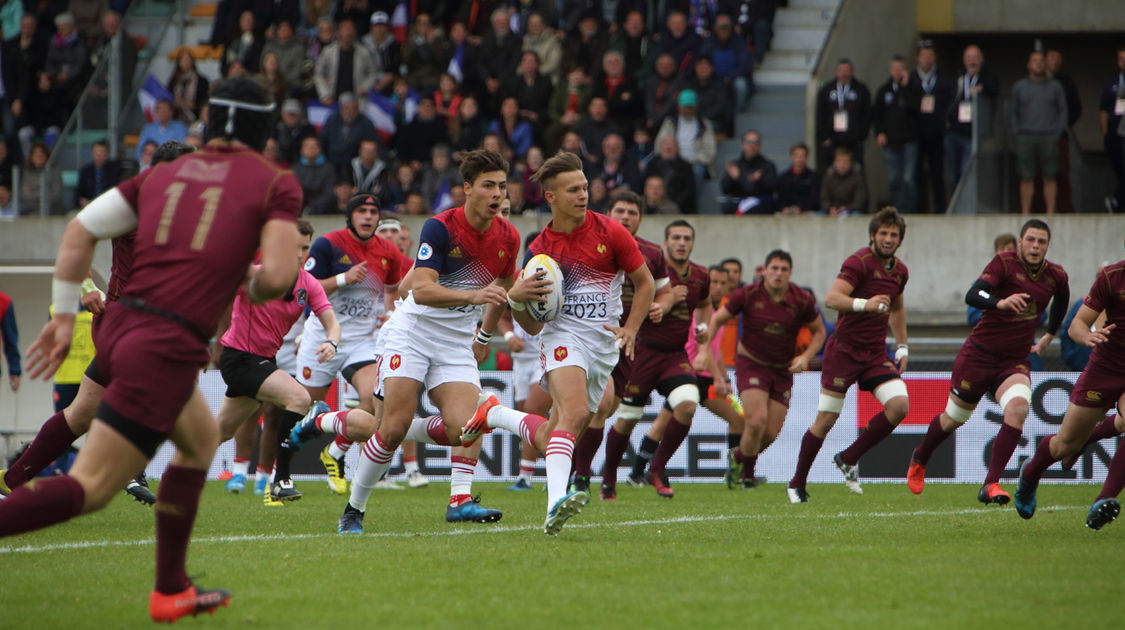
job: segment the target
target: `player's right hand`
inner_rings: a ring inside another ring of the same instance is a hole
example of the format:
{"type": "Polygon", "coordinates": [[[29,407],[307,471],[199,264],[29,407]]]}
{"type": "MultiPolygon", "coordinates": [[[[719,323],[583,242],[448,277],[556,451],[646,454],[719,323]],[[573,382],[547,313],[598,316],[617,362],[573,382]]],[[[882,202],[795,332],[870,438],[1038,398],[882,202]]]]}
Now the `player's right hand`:
{"type": "Polygon", "coordinates": [[[345,279],[348,285],[353,285],[358,284],[366,278],[368,272],[367,265],[367,261],[362,261],[348,269],[345,273],[345,279]]]}
{"type": "Polygon", "coordinates": [[[673,304],[685,301],[687,296],[687,285],[677,285],[672,287],[671,291],[673,296],[673,304]]]}
{"type": "Polygon", "coordinates": [[[476,305],[485,305],[489,304],[498,305],[507,305],[508,295],[501,286],[490,284],[477,291],[472,291],[469,303],[476,305]]]}
{"type": "Polygon", "coordinates": [[[997,302],[997,310],[1009,310],[1019,313],[1027,306],[1027,301],[1031,296],[1027,293],[1015,293],[997,302]]]}
{"type": "Polygon", "coordinates": [[[31,378],[35,379],[41,376],[45,379],[52,377],[68,354],[73,333],[75,318],[74,314],[58,314],[45,324],[37,340],[29,347],[27,355],[28,361],[28,370],[31,378]]]}
{"type": "Polygon", "coordinates": [[[880,294],[868,299],[868,300],[864,308],[865,312],[884,313],[889,310],[891,303],[891,298],[885,294],[880,294]]]}
{"type": "Polygon", "coordinates": [[[1092,348],[1101,343],[1108,341],[1109,333],[1115,328],[1116,324],[1109,324],[1103,328],[1091,331],[1085,342],[1085,345],[1092,348]]]}
{"type": "Polygon", "coordinates": [[[84,294],[81,298],[80,303],[83,308],[94,315],[102,315],[105,311],[105,304],[100,292],[95,290],[84,294]]]}
{"type": "Polygon", "coordinates": [[[659,303],[654,300],[650,305],[648,315],[649,320],[655,323],[659,323],[662,321],[664,314],[663,309],[659,303]]]}
{"type": "Polygon", "coordinates": [[[523,270],[519,270],[515,281],[511,289],[507,291],[507,297],[514,302],[524,302],[533,301],[542,302],[546,301],[544,296],[552,291],[552,281],[547,278],[546,270],[542,270],[534,276],[526,276],[523,270]]]}

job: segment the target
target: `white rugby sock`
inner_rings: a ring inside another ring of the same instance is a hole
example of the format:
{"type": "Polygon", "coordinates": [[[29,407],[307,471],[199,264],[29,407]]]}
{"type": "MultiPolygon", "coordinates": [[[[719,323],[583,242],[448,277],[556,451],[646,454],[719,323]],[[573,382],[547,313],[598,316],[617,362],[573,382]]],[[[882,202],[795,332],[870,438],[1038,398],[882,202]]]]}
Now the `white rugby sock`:
{"type": "Polygon", "coordinates": [[[245,476],[248,474],[249,464],[249,459],[245,459],[236,457],[232,462],[231,471],[233,475],[241,475],[245,476]]]}
{"type": "Polygon", "coordinates": [[[449,440],[446,434],[442,416],[435,415],[424,418],[414,418],[408,428],[404,440],[427,444],[449,446],[449,440]]]}
{"type": "Polygon", "coordinates": [[[352,507],[360,511],[366,511],[367,501],[376,484],[385,474],[390,467],[393,459],[395,449],[387,447],[377,433],[364,445],[353,483],[349,502],[352,507]]]}
{"type": "Polygon", "coordinates": [[[471,496],[472,483],[475,471],[475,467],[478,459],[460,456],[451,456],[451,497],[450,504],[455,506],[462,504],[464,496],[471,496]]]}
{"type": "Polygon", "coordinates": [[[547,481],[548,505],[548,511],[562,498],[566,495],[576,437],[571,433],[557,430],[552,432],[548,444],[545,457],[547,481]]]}
{"type": "MultiPolygon", "coordinates": [[[[339,443],[339,438],[333,441],[333,443],[329,445],[328,450],[331,457],[338,460],[343,458],[346,454],[348,449],[342,447],[339,443]]],[[[349,442],[347,444],[350,448],[351,443],[349,442]]]]}
{"type": "Polygon", "coordinates": [[[490,428],[499,428],[514,434],[520,435],[520,424],[528,414],[499,405],[495,405],[488,411],[487,418],[487,423],[490,428]]]}
{"type": "Polygon", "coordinates": [[[524,479],[530,482],[534,474],[537,461],[521,459],[519,463],[519,478],[524,479]]]}

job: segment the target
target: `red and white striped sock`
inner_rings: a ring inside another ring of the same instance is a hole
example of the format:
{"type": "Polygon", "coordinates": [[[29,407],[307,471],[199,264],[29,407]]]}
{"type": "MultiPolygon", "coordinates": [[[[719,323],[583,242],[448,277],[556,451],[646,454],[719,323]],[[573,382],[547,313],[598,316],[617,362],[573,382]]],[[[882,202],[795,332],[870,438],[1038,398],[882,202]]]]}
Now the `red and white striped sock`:
{"type": "Polygon", "coordinates": [[[499,428],[518,435],[521,435],[521,427],[525,419],[530,414],[499,405],[495,405],[488,411],[487,418],[487,423],[490,428],[499,428]]]}
{"type": "Polygon", "coordinates": [[[545,455],[548,501],[548,511],[566,494],[575,444],[575,435],[569,432],[556,430],[551,433],[545,455]]]}
{"type": "Polygon", "coordinates": [[[471,496],[472,483],[477,459],[463,456],[451,456],[451,486],[450,505],[456,507],[470,500],[471,496]]]}
{"type": "Polygon", "coordinates": [[[377,432],[364,444],[358,466],[352,486],[349,503],[356,509],[365,512],[368,499],[376,484],[390,468],[397,446],[388,446],[377,432]]]}
{"type": "Polygon", "coordinates": [[[519,466],[519,477],[531,481],[534,474],[536,464],[535,460],[530,460],[520,459],[519,466]]]}
{"type": "Polygon", "coordinates": [[[435,415],[424,418],[413,418],[404,440],[413,442],[447,446],[451,446],[441,415],[435,415]]]}
{"type": "Polygon", "coordinates": [[[324,433],[333,433],[342,436],[346,436],[346,418],[350,410],[345,409],[338,411],[325,413],[317,416],[315,420],[317,428],[324,433]]]}
{"type": "Polygon", "coordinates": [[[244,477],[248,474],[249,464],[249,458],[244,458],[234,457],[231,469],[232,475],[243,475],[244,477]]]}
{"type": "Polygon", "coordinates": [[[535,436],[539,428],[548,422],[546,418],[533,414],[525,414],[521,420],[518,427],[518,433],[523,441],[535,446],[535,436]]]}
{"type": "Polygon", "coordinates": [[[257,466],[256,473],[256,477],[260,478],[264,477],[268,479],[272,474],[273,470],[273,466],[263,466],[259,465],[261,466],[257,466]]]}
{"type": "Polygon", "coordinates": [[[328,446],[329,454],[335,459],[342,459],[354,443],[341,435],[337,435],[332,444],[328,446]]]}

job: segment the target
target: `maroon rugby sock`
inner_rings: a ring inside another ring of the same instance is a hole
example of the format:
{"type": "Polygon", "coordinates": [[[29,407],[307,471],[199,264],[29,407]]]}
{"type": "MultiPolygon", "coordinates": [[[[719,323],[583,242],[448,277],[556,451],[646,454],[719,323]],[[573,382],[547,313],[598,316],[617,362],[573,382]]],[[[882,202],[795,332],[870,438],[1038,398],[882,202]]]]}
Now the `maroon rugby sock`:
{"type": "Polygon", "coordinates": [[[807,483],[807,477],[812,465],[824,442],[824,438],[818,437],[807,430],[802,439],[797,466],[794,475],[789,483],[789,488],[804,488],[807,483]]]}
{"type": "Polygon", "coordinates": [[[587,477],[591,477],[591,463],[602,443],[604,427],[587,427],[576,445],[573,456],[574,458],[574,471],[576,475],[587,477]]]}
{"type": "Polygon", "coordinates": [[[1085,450],[1085,448],[1104,439],[1114,437],[1120,434],[1115,425],[1116,414],[1109,415],[1096,425],[1080,452],[1085,450]]]}
{"type": "Polygon", "coordinates": [[[617,479],[617,470],[625,452],[629,444],[629,436],[618,432],[615,427],[611,427],[607,432],[605,438],[605,462],[602,471],[603,483],[615,484],[617,479]]]}
{"type": "Polygon", "coordinates": [[[1107,474],[1107,476],[1097,500],[1101,500],[1107,498],[1116,498],[1125,486],[1125,448],[1119,447],[1111,461],[1107,474]]]}
{"type": "Polygon", "coordinates": [[[987,475],[984,481],[984,485],[999,482],[1002,474],[1018,444],[1021,434],[1021,430],[1004,423],[1001,427],[993,443],[991,456],[987,475]]]}
{"type": "Polygon", "coordinates": [[[880,412],[870,419],[865,429],[849,447],[839,454],[844,463],[854,466],[864,454],[892,433],[895,427],[887,418],[884,412],[880,412]]]}
{"type": "Polygon", "coordinates": [[[953,432],[946,432],[941,425],[941,412],[932,419],[922,443],[914,452],[913,458],[920,464],[926,465],[937,447],[945,441],[953,432]]]}
{"type": "Polygon", "coordinates": [[[1033,456],[1022,468],[1022,476],[1024,481],[1034,485],[1038,484],[1043,474],[1052,464],[1058,460],[1051,455],[1049,444],[1052,436],[1047,436],[1042,438],[1033,456]]]}
{"type": "Polygon", "coordinates": [[[170,465],[160,480],[156,506],[156,578],[155,587],[157,591],[166,594],[174,594],[183,591],[190,583],[185,566],[187,549],[197,511],[199,500],[206,478],[206,470],[170,465]]]}
{"type": "Polygon", "coordinates": [[[83,488],[74,478],[67,475],[57,476],[35,480],[16,489],[5,499],[0,502],[0,537],[36,530],[71,519],[81,513],[85,495],[83,488]]]}
{"type": "Polygon", "coordinates": [[[657,475],[663,475],[668,462],[678,449],[688,434],[691,426],[683,424],[673,418],[668,425],[653,458],[649,468],[650,473],[657,475]]]}
{"type": "Polygon", "coordinates": [[[741,461],[743,465],[741,473],[741,479],[753,479],[758,455],[747,455],[743,454],[741,457],[741,461]]]}
{"type": "Polygon", "coordinates": [[[12,489],[22,485],[35,476],[65,452],[78,435],[74,433],[66,422],[63,412],[59,411],[45,422],[36,436],[28,447],[13,464],[4,476],[4,482],[12,489]]]}

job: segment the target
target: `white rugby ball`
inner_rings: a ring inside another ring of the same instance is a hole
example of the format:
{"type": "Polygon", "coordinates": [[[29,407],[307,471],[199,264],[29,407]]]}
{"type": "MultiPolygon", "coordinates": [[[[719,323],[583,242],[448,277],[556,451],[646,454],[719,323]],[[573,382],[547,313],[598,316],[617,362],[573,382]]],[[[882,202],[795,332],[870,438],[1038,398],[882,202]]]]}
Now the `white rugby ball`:
{"type": "Polygon", "coordinates": [[[524,277],[534,277],[542,271],[546,272],[546,279],[551,280],[550,292],[544,295],[545,301],[541,302],[534,300],[526,302],[527,311],[537,321],[548,322],[557,318],[561,310],[563,302],[564,278],[561,268],[555,260],[544,254],[537,254],[530,259],[524,269],[524,277]]]}

